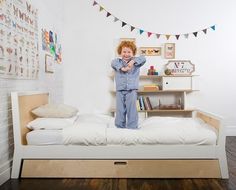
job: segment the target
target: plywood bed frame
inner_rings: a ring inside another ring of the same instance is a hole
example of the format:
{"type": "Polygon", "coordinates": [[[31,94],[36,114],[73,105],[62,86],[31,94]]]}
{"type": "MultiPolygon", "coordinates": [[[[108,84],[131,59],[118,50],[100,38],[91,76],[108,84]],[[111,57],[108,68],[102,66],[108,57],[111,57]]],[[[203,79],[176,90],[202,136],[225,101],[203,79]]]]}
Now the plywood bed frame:
{"type": "Polygon", "coordinates": [[[11,92],[12,104],[14,139],[14,154],[11,178],[15,178],[24,177],[29,178],[34,177],[67,178],[228,178],[228,171],[225,148],[225,138],[223,126],[221,123],[221,119],[210,114],[198,111],[192,117],[198,117],[214,127],[218,132],[217,145],[144,145],[126,146],[122,145],[92,146],[70,145],[57,145],[37,146],[27,145],[26,139],[26,135],[29,131],[26,127],[27,123],[34,119],[31,110],[41,105],[48,103],[49,99],[49,94],[44,92],[11,92]]]}

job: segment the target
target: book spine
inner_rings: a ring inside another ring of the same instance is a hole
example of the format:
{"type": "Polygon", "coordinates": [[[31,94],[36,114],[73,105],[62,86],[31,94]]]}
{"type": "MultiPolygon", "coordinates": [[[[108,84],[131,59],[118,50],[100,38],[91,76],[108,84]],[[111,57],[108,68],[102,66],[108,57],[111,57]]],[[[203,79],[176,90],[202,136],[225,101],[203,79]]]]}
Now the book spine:
{"type": "Polygon", "coordinates": [[[151,111],[153,108],[151,104],[150,99],[149,97],[145,97],[147,98],[147,102],[150,108],[151,111]]]}
{"type": "Polygon", "coordinates": [[[150,108],[147,101],[147,97],[144,97],[144,103],[146,110],[150,110],[150,108]]]}

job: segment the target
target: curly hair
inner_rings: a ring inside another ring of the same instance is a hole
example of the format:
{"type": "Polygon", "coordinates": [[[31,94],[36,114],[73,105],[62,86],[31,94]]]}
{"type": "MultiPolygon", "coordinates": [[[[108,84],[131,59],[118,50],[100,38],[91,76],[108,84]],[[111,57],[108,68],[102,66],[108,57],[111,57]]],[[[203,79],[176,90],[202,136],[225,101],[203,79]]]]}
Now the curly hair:
{"type": "Polygon", "coordinates": [[[137,50],[137,48],[134,42],[130,41],[122,41],[119,45],[117,49],[118,54],[120,55],[123,47],[125,47],[130,48],[133,52],[134,56],[136,54],[137,50]]]}

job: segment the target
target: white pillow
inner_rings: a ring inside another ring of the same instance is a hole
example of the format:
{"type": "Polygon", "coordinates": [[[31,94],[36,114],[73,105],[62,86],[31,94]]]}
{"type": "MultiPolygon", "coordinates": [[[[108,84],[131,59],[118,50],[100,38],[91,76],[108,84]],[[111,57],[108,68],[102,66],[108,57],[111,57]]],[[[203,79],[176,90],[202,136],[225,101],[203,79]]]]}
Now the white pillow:
{"type": "Polygon", "coordinates": [[[45,104],[47,105],[43,105],[31,111],[33,114],[39,117],[52,118],[70,118],[76,115],[78,111],[77,109],[71,106],[63,104],[45,104]]]}
{"type": "Polygon", "coordinates": [[[78,114],[78,118],[77,123],[83,122],[96,123],[105,124],[103,123],[108,124],[109,124],[110,120],[114,119],[113,118],[113,117],[108,115],[102,114],[89,114],[85,113],[83,114],[78,114]]]}
{"type": "Polygon", "coordinates": [[[27,124],[27,128],[31,129],[32,130],[58,130],[73,126],[75,122],[76,121],[78,116],[73,116],[75,117],[67,118],[36,118],[36,119],[32,121],[27,124]]]}

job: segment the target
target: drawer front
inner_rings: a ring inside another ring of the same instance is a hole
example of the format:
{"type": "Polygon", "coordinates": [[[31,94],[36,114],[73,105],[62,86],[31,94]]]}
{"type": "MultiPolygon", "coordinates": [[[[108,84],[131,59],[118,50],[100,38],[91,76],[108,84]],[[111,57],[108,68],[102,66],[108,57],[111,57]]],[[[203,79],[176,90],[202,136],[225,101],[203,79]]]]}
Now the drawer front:
{"type": "Polygon", "coordinates": [[[162,89],[165,90],[191,90],[192,88],[192,77],[163,77],[162,84],[162,89]]]}
{"type": "Polygon", "coordinates": [[[85,178],[142,178],[183,178],[187,177],[192,178],[217,178],[221,177],[220,173],[219,164],[218,160],[24,160],[23,164],[21,177],[31,178],[38,177],[58,177],[65,178],[63,177],[76,178],[80,177],[85,178]]]}

